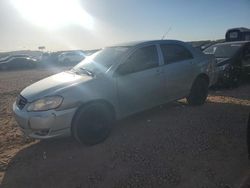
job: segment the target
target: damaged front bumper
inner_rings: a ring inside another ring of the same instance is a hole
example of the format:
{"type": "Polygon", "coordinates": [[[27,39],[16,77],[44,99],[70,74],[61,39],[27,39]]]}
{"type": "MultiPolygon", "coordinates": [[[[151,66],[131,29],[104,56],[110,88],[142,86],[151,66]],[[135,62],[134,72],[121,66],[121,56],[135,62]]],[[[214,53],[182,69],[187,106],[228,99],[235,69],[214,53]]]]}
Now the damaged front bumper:
{"type": "Polygon", "coordinates": [[[71,123],[76,110],[76,108],[74,108],[63,110],[58,111],[56,110],[52,110],[36,112],[28,112],[24,109],[20,110],[17,106],[15,102],[13,105],[13,110],[15,117],[16,120],[25,136],[37,139],[46,139],[55,137],[68,136],[71,134],[71,123]]]}

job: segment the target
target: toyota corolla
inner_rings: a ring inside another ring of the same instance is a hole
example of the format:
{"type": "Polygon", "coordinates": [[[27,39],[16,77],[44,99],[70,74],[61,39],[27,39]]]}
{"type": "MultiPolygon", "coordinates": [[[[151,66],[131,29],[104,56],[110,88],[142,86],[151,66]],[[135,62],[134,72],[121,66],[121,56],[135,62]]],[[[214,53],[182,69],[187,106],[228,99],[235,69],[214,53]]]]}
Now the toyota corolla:
{"type": "Polygon", "coordinates": [[[38,139],[44,139],[61,136],[71,135],[79,141],[86,144],[95,144],[105,139],[108,135],[115,120],[123,118],[130,115],[161,104],[186,97],[189,104],[194,105],[200,105],[204,103],[207,97],[209,86],[215,83],[217,79],[215,65],[215,58],[210,55],[206,55],[183,42],[174,40],[161,40],[157,41],[148,41],[127,43],[105,48],[90,56],[85,59],[69,71],[63,72],[49,77],[39,81],[29,86],[22,91],[13,105],[13,109],[16,119],[25,135],[38,139]]]}

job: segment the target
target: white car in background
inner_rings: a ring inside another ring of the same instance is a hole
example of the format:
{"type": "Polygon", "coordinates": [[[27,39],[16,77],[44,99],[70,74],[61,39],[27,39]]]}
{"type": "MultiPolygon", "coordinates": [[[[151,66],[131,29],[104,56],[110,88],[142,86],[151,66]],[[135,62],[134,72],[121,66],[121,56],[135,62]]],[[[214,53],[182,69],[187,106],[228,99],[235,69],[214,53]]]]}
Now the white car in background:
{"type": "Polygon", "coordinates": [[[58,56],[58,62],[61,63],[65,64],[65,65],[73,63],[75,63],[75,64],[80,62],[81,61],[85,58],[85,54],[81,51],[71,51],[69,52],[64,52],[58,56]]]}
{"type": "Polygon", "coordinates": [[[79,141],[86,144],[95,144],[105,139],[112,128],[112,122],[136,113],[170,101],[186,98],[188,103],[192,105],[203,105],[208,95],[208,88],[217,81],[214,56],[204,54],[200,51],[183,42],[174,40],[159,40],[157,41],[151,41],[127,43],[105,48],[84,59],[84,60],[69,71],[64,72],[48,77],[29,86],[22,91],[13,105],[13,109],[16,119],[24,133],[28,136],[39,139],[44,139],[71,134],[74,137],[79,141]]]}

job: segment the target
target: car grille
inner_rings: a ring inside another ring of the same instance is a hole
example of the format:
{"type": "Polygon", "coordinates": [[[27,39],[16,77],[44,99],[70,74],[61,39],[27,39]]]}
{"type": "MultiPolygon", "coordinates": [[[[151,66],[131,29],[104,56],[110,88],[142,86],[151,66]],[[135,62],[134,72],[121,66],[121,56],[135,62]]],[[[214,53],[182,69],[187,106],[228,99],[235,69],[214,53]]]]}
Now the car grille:
{"type": "Polygon", "coordinates": [[[26,100],[23,96],[19,95],[17,98],[16,103],[19,109],[23,109],[24,107],[27,103],[27,98],[26,100]]]}

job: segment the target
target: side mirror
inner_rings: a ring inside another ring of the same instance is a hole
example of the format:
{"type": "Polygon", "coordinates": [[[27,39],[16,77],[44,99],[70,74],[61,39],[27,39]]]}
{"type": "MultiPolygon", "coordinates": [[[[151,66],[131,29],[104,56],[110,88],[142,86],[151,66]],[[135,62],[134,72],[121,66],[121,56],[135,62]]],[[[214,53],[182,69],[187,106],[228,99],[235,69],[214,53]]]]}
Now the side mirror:
{"type": "Polygon", "coordinates": [[[119,76],[125,75],[128,71],[129,73],[129,66],[128,68],[127,63],[123,63],[125,64],[121,64],[116,71],[117,75],[121,75],[119,76]]]}
{"type": "Polygon", "coordinates": [[[128,58],[127,61],[120,65],[116,71],[117,75],[122,75],[120,76],[128,74],[132,72],[133,72],[133,63],[130,62],[132,62],[130,58],[128,58]]]}

